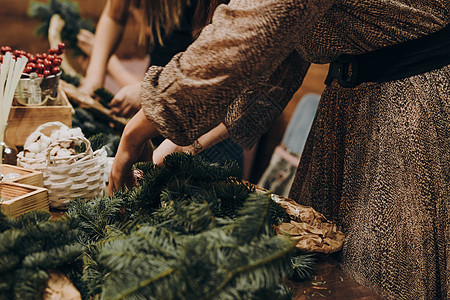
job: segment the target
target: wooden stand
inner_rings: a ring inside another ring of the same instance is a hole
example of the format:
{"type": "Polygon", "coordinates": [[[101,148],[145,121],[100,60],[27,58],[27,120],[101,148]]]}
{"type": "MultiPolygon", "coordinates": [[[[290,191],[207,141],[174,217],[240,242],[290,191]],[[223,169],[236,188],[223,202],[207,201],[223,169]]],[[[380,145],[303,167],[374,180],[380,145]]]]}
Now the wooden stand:
{"type": "Polygon", "coordinates": [[[0,164],[0,173],[4,175],[8,173],[16,173],[21,176],[11,180],[4,182],[9,182],[29,185],[44,188],[43,179],[43,173],[38,171],[28,169],[16,166],[4,164],[0,164]]]}
{"type": "Polygon", "coordinates": [[[0,195],[3,200],[0,204],[1,211],[6,215],[12,217],[16,217],[27,212],[34,210],[49,211],[48,193],[47,189],[28,185],[8,182],[0,183],[0,195]]]}
{"type": "MultiPolygon", "coordinates": [[[[59,89],[58,94],[57,105],[51,106],[20,106],[12,105],[9,116],[7,129],[5,134],[8,141],[16,146],[23,146],[28,136],[40,125],[47,122],[59,121],[71,128],[72,124],[72,115],[73,109],[65,93],[62,89],[59,89]]],[[[51,128],[49,128],[49,133],[51,133],[51,128]]]]}

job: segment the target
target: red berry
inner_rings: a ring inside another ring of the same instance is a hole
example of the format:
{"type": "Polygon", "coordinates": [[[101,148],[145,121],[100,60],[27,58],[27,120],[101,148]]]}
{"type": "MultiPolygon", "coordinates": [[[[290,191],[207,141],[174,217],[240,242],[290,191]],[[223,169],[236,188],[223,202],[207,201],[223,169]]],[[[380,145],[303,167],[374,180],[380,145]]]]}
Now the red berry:
{"type": "Polygon", "coordinates": [[[38,53],[34,56],[36,56],[36,59],[43,59],[43,58],[42,54],[38,53]]]}
{"type": "Polygon", "coordinates": [[[43,78],[45,76],[43,74],[39,73],[36,75],[40,78],[43,78]]]}
{"type": "Polygon", "coordinates": [[[58,57],[56,57],[55,59],[54,57],[53,64],[56,66],[60,66],[62,61],[62,59],[58,57]]]}
{"type": "Polygon", "coordinates": [[[36,57],[31,54],[30,53],[29,60],[31,62],[36,62],[36,57]]]}
{"type": "Polygon", "coordinates": [[[32,62],[28,62],[30,63],[27,63],[27,67],[28,66],[34,69],[36,68],[36,64],[32,62]]]}
{"type": "Polygon", "coordinates": [[[32,67],[27,65],[24,69],[24,73],[30,73],[34,70],[33,69],[32,67]]]}
{"type": "Polygon", "coordinates": [[[36,67],[37,70],[41,70],[45,69],[45,65],[42,63],[38,63],[37,62],[36,67]]]}
{"type": "Polygon", "coordinates": [[[53,67],[52,72],[52,74],[57,74],[61,71],[59,67],[58,66],[54,66],[56,67],[53,67]]]}
{"type": "Polygon", "coordinates": [[[54,55],[48,55],[47,58],[49,61],[53,61],[55,57],[54,55]]]}
{"type": "Polygon", "coordinates": [[[44,59],[49,55],[47,53],[42,53],[42,58],[44,59]]]}
{"type": "Polygon", "coordinates": [[[52,62],[46,58],[43,63],[45,67],[48,67],[52,65],[52,62]]]}
{"type": "Polygon", "coordinates": [[[66,45],[64,44],[66,43],[62,42],[58,44],[58,49],[64,50],[66,45]]]}
{"type": "Polygon", "coordinates": [[[21,51],[16,49],[16,50],[13,51],[13,55],[17,57],[21,55],[21,51]]]}
{"type": "Polygon", "coordinates": [[[12,51],[11,47],[7,46],[2,46],[0,49],[0,50],[2,53],[3,54],[8,53],[6,52],[10,52],[12,51]]]}
{"type": "Polygon", "coordinates": [[[51,74],[50,70],[44,70],[43,73],[44,77],[46,77],[50,75],[51,75],[51,74]]]}

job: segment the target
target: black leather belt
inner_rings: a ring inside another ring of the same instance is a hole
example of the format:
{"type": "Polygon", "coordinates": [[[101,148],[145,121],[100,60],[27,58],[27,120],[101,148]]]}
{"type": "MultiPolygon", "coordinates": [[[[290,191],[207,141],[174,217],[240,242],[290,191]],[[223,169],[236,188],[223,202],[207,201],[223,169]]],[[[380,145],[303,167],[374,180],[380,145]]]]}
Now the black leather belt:
{"type": "Polygon", "coordinates": [[[352,88],[363,82],[384,82],[401,79],[438,69],[450,64],[450,24],[443,29],[429,35],[395,45],[386,47],[370,52],[359,55],[342,55],[335,61],[331,63],[329,69],[325,84],[329,85],[335,78],[341,86],[347,88],[352,88]]]}

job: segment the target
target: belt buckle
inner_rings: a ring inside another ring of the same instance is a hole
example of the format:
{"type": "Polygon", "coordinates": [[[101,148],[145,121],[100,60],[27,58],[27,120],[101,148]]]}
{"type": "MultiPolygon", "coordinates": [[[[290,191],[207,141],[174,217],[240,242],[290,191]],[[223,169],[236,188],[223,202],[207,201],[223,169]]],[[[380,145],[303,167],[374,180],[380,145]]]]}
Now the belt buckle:
{"type": "Polygon", "coordinates": [[[358,81],[358,62],[355,56],[347,55],[342,55],[335,61],[338,65],[337,74],[337,79],[339,84],[343,87],[347,88],[351,88],[356,86],[358,81]],[[351,75],[349,73],[351,67],[351,75]]]}

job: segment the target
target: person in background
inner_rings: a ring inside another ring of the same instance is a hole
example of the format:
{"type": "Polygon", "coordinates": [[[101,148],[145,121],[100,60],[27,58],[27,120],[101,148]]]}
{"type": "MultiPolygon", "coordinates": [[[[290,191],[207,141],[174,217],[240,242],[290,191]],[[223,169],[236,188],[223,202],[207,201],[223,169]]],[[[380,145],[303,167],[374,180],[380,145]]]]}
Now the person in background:
{"type": "MultiPolygon", "coordinates": [[[[185,50],[193,40],[192,31],[192,21],[196,3],[192,0],[190,6],[184,3],[190,1],[179,1],[175,4],[169,5],[167,0],[107,0],[96,29],[96,33],[90,56],[90,61],[86,71],[85,78],[81,84],[79,90],[87,94],[92,95],[96,89],[102,87],[106,74],[107,64],[121,40],[125,26],[131,13],[139,25],[139,43],[147,48],[150,54],[150,61],[152,65],[164,66],[176,54],[185,50]],[[162,15],[166,16],[161,20],[162,15]]],[[[117,94],[111,105],[112,112],[121,116],[131,116],[140,109],[139,94],[139,87],[141,79],[129,75],[123,76],[115,69],[111,75],[122,79],[119,84],[124,86],[117,94]]],[[[85,44],[89,38],[83,31],[80,36],[81,44],[85,44]]],[[[115,56],[113,62],[117,61],[115,56]]]]}
{"type": "MultiPolygon", "coordinates": [[[[211,13],[220,3],[225,2],[220,0],[200,1],[198,5],[196,1],[191,1],[183,7],[183,0],[174,5],[164,4],[166,0],[108,0],[97,25],[95,38],[92,43],[92,36],[82,31],[78,37],[81,48],[90,54],[90,62],[87,69],[85,78],[78,90],[90,94],[103,85],[107,69],[122,87],[110,104],[112,113],[122,116],[132,116],[141,108],[140,102],[139,91],[141,80],[128,72],[119,62],[117,57],[113,53],[120,41],[127,21],[131,12],[140,25],[140,42],[148,44],[151,65],[162,66],[168,63],[174,55],[185,50],[204,26],[210,22],[211,13]],[[162,25],[158,22],[160,15],[170,16],[163,19],[162,25]],[[160,11],[164,6],[167,11],[160,11]]],[[[242,149],[227,138],[228,134],[224,125],[219,125],[187,147],[180,147],[169,140],[153,139],[154,143],[159,145],[153,154],[153,162],[161,165],[165,156],[175,152],[185,152],[193,154],[199,154],[210,162],[217,162],[222,164],[228,161],[235,160],[242,168],[242,149]]]]}
{"type": "Polygon", "coordinates": [[[196,40],[184,53],[178,54],[164,67],[151,66],[142,84],[142,108],[130,121],[124,131],[110,175],[109,190],[111,194],[121,188],[148,139],[159,133],[180,145],[188,145],[224,120],[231,138],[244,147],[250,146],[282,111],[288,98],[297,90],[310,63],[330,63],[330,71],[290,194],[299,203],[311,206],[335,222],[347,235],[340,257],[344,270],[359,282],[389,299],[450,299],[450,237],[449,232],[450,162],[450,0],[349,1],[261,0],[257,1],[231,0],[228,5],[221,5],[216,9],[211,24],[205,27],[196,40]]]}

